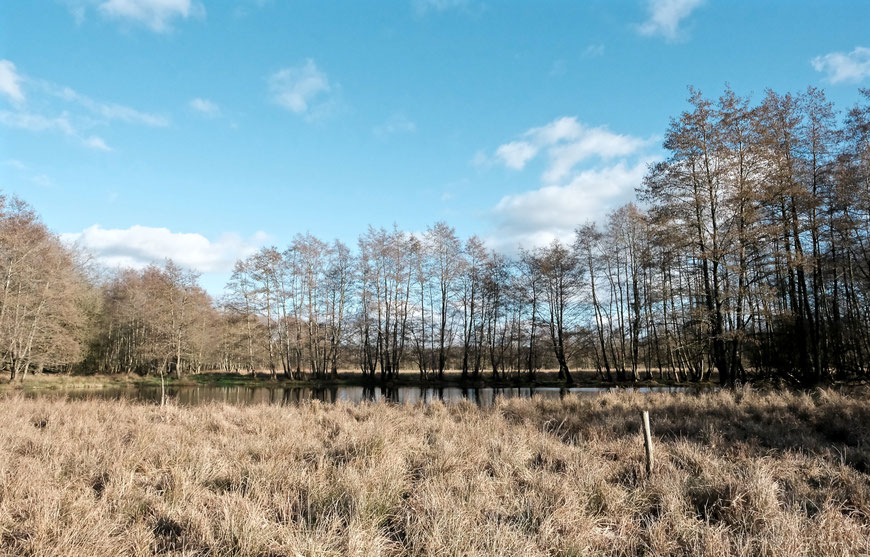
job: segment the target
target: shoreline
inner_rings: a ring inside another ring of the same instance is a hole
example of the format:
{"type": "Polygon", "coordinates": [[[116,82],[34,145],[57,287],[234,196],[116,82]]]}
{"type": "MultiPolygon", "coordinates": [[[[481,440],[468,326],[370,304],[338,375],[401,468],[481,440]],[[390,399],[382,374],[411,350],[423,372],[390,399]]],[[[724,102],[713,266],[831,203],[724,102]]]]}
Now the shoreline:
{"type": "MultiPolygon", "coordinates": [[[[702,391],[724,388],[715,377],[707,380],[678,382],[662,378],[617,381],[602,380],[596,371],[574,371],[575,380],[569,384],[558,378],[556,371],[540,371],[534,381],[525,376],[494,379],[489,373],[477,379],[463,379],[458,371],[446,371],[443,379],[433,378],[421,379],[416,372],[400,372],[399,376],[387,379],[365,377],[355,372],[340,372],[336,378],[319,378],[289,379],[281,375],[273,379],[266,373],[259,372],[254,375],[217,372],[206,372],[180,377],[165,377],[166,388],[213,387],[236,387],[292,389],[299,388],[324,389],[347,387],[445,389],[449,388],[472,389],[558,388],[617,389],[657,388],[702,391]]],[[[28,375],[24,381],[11,381],[7,376],[0,379],[0,392],[29,392],[54,390],[117,389],[151,387],[161,386],[160,376],[129,374],[76,374],[42,373],[28,375]]],[[[834,389],[845,387],[861,387],[870,384],[866,380],[836,381],[803,388],[792,385],[775,384],[765,378],[747,383],[763,390],[805,391],[820,387],[834,389]]]]}
{"type": "MultiPolygon", "coordinates": [[[[324,388],[352,387],[395,388],[413,387],[438,389],[443,388],[464,388],[468,389],[491,388],[674,388],[704,389],[719,387],[715,381],[693,382],[676,382],[671,380],[605,381],[598,378],[596,372],[575,372],[577,378],[570,384],[558,378],[556,372],[540,372],[534,381],[525,376],[495,379],[490,376],[473,379],[463,379],[458,372],[448,372],[443,379],[433,378],[421,379],[417,373],[403,372],[397,377],[387,379],[363,377],[359,373],[341,372],[334,378],[321,378],[289,379],[280,375],[274,380],[267,373],[245,374],[207,372],[179,378],[166,377],[165,384],[167,388],[207,386],[224,387],[324,388]]],[[[29,376],[23,381],[10,381],[7,376],[0,381],[0,391],[28,391],[61,389],[116,388],[160,386],[160,376],[129,374],[62,374],[44,373],[29,376]]]]}

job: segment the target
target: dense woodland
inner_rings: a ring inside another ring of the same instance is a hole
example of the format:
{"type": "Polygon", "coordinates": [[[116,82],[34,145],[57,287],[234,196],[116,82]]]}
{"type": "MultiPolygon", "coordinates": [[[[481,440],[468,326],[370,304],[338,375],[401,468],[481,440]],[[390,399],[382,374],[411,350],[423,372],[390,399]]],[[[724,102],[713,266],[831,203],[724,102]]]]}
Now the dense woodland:
{"type": "Polygon", "coordinates": [[[437,381],[448,370],[459,370],[464,379],[534,377],[539,369],[555,369],[570,384],[573,369],[596,369],[603,380],[630,381],[652,377],[678,381],[718,380],[727,384],[771,376],[802,384],[867,376],[870,363],[870,90],[862,91],[862,103],[844,112],[837,111],[818,88],[797,95],[769,92],[757,103],[727,90],[716,100],[691,91],[688,109],[673,120],[665,136],[666,159],[650,167],[634,202],[614,210],[600,223],[579,223],[573,242],[519,250],[515,255],[493,252],[477,236],[462,240],[446,223],[437,223],[418,236],[396,229],[368,228],[353,246],[299,234],[284,248],[268,247],[237,263],[223,297],[212,300],[198,284],[196,275],[170,262],[140,270],[95,271],[84,252],[63,244],[22,200],[0,196],[0,367],[14,378],[42,370],[183,375],[214,368],[232,372],[265,370],[273,377],[328,379],[340,370],[357,370],[366,378],[388,380],[403,370],[437,381]]]}

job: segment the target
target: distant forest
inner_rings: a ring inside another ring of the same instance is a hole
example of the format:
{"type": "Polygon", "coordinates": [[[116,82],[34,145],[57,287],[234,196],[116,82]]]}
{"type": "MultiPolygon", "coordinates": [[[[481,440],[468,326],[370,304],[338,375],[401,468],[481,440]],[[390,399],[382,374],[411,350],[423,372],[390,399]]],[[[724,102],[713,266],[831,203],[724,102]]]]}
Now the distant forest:
{"type": "Polygon", "coordinates": [[[419,236],[396,229],[368,228],[353,246],[297,234],[285,248],[268,247],[237,263],[222,298],[214,300],[198,285],[197,275],[170,262],[145,269],[95,272],[84,253],[62,243],[23,200],[0,194],[0,367],[14,378],[43,370],[190,374],[209,369],[233,371],[266,370],[274,377],[327,379],[348,368],[372,379],[388,380],[404,369],[435,380],[456,369],[467,379],[522,377],[532,379],[540,369],[556,369],[568,384],[576,368],[597,370],[603,380],[630,381],[652,377],[683,382],[716,379],[725,384],[772,377],[803,385],[835,379],[867,377],[870,360],[870,90],[861,90],[861,103],[842,114],[816,88],[796,95],[767,92],[759,104],[727,90],[716,100],[691,90],[687,110],[672,120],[664,138],[665,160],[650,166],[634,202],[618,208],[597,223],[579,223],[573,241],[520,250],[514,257],[490,250],[477,236],[462,240],[447,223],[436,223],[419,236]]]}

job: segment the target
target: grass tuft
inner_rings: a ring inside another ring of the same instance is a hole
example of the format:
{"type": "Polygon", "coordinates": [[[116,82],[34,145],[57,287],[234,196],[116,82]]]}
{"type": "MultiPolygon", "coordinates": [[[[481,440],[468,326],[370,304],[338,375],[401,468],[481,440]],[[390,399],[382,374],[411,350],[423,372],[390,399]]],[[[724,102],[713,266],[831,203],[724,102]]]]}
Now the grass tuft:
{"type": "Polygon", "coordinates": [[[79,401],[6,396],[0,404],[0,553],[8,555],[542,555],[854,555],[870,553],[870,409],[864,392],[765,393],[746,389],[689,395],[622,392],[562,399],[502,399],[489,409],[467,403],[406,406],[377,403],[328,405],[163,407],[118,401],[79,401]],[[656,454],[653,477],[646,477],[639,410],[650,409],[656,454]]]}

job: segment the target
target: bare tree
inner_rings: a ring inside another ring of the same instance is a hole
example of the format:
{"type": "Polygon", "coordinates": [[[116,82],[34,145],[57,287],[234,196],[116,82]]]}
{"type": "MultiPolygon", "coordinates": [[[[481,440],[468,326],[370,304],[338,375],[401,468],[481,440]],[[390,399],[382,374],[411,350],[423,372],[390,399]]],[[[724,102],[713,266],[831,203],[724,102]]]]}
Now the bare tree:
{"type": "Polygon", "coordinates": [[[559,366],[559,378],[573,384],[573,378],[569,369],[566,346],[571,324],[570,307],[578,295],[582,271],[575,253],[558,241],[553,241],[549,246],[540,250],[538,254],[539,271],[544,281],[544,294],[548,309],[547,325],[549,329],[554,355],[559,366]]]}

